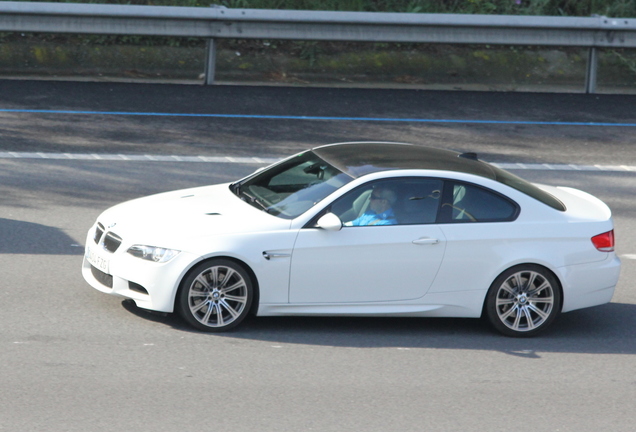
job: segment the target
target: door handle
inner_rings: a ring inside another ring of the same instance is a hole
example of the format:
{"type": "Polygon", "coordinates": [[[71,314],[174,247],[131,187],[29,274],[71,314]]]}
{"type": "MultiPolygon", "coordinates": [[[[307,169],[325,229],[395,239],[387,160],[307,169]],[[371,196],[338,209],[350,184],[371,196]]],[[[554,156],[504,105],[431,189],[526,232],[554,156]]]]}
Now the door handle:
{"type": "Polygon", "coordinates": [[[413,241],[412,243],[418,245],[430,245],[439,243],[439,240],[434,238],[421,238],[413,241]]]}

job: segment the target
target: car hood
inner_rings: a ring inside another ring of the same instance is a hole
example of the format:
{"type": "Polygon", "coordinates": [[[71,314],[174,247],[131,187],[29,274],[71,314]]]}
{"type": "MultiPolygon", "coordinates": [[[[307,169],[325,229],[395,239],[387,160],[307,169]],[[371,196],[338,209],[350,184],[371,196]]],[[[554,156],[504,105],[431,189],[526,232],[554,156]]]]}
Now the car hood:
{"type": "Polygon", "coordinates": [[[240,199],[229,190],[229,183],[168,192],[137,199],[119,204],[103,212],[97,220],[108,230],[120,237],[127,244],[144,244],[172,248],[179,248],[188,243],[190,239],[219,235],[257,232],[266,230],[289,229],[290,221],[273,216],[252,206],[240,199]]]}

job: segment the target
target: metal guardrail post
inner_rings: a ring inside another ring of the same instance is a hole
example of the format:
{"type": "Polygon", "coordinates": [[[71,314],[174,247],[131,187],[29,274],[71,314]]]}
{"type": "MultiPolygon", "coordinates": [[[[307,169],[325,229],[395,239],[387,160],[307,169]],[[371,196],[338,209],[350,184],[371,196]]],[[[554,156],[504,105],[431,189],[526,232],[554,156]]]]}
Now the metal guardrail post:
{"type": "Polygon", "coordinates": [[[592,94],[596,92],[597,76],[598,64],[597,47],[590,47],[589,49],[586,74],[585,91],[586,94],[592,94]]]}
{"type": "Polygon", "coordinates": [[[210,85],[214,84],[215,76],[216,50],[216,40],[211,38],[207,40],[207,45],[205,66],[204,79],[204,85],[210,85]]]}
{"type": "MultiPolygon", "coordinates": [[[[216,40],[213,38],[208,38],[207,41],[206,53],[204,77],[204,85],[213,85],[215,80],[216,52],[216,40]]],[[[227,7],[215,4],[209,5],[214,11],[216,13],[224,14],[227,9],[227,7]]]]}

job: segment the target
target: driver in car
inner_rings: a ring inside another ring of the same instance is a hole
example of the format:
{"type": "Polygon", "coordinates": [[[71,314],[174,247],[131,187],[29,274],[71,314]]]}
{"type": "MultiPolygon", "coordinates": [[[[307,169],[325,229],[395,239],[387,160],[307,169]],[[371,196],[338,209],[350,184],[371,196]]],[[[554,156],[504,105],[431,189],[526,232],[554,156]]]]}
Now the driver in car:
{"type": "Polygon", "coordinates": [[[367,211],[353,221],[345,223],[346,226],[361,226],[384,225],[392,225],[397,223],[392,207],[395,203],[397,198],[395,192],[385,187],[374,188],[371,194],[368,209],[367,211]]]}

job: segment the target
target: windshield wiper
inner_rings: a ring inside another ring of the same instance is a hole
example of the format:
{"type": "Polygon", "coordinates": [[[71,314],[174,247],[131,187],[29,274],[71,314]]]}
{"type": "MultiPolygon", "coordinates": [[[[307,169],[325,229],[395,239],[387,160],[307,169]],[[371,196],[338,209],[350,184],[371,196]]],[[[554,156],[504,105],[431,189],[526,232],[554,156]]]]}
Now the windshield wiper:
{"type": "Polygon", "coordinates": [[[239,196],[241,192],[240,190],[241,186],[242,185],[240,181],[237,181],[237,182],[230,184],[230,189],[235,195],[239,196]]]}
{"type": "Polygon", "coordinates": [[[245,201],[246,197],[248,201],[249,199],[249,203],[256,204],[260,207],[265,211],[268,212],[269,210],[268,206],[267,206],[256,197],[244,191],[237,188],[238,196],[245,201]]]}

